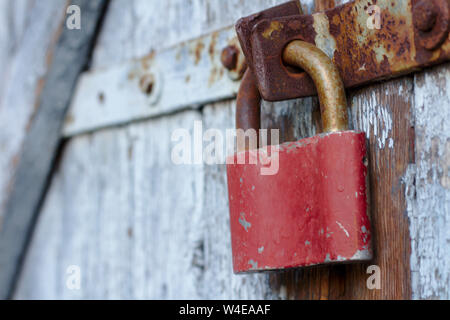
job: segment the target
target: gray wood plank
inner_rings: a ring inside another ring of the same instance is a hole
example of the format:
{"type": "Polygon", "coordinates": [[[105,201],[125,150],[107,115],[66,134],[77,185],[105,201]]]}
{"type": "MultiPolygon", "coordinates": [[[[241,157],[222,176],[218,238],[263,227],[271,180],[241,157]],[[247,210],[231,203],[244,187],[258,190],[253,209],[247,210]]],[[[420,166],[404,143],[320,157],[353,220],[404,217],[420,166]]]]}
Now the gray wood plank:
{"type": "Polygon", "coordinates": [[[21,260],[41,202],[60,140],[62,125],[78,76],[86,65],[88,60],[99,20],[105,7],[106,1],[100,1],[79,0],[72,3],[80,6],[83,16],[81,30],[71,30],[64,28],[56,46],[35,115],[23,144],[23,149],[14,178],[10,195],[6,203],[0,235],[0,298],[6,298],[11,296],[16,277],[20,268],[21,260]]]}
{"type": "Polygon", "coordinates": [[[28,128],[35,111],[38,98],[42,90],[43,78],[48,71],[49,66],[48,62],[64,16],[66,4],[58,0],[39,1],[25,0],[12,1],[6,0],[0,0],[0,154],[0,221],[3,214],[6,200],[10,191],[13,177],[28,128]]]}
{"type": "MultiPolygon", "coordinates": [[[[234,127],[234,103],[229,101],[205,106],[200,112],[185,111],[160,118],[79,136],[68,141],[59,169],[55,174],[42,211],[15,297],[22,298],[299,298],[356,295],[364,283],[354,292],[340,292],[341,287],[328,285],[338,278],[339,269],[288,272],[271,275],[234,276],[231,271],[226,180],[224,166],[178,167],[170,163],[171,134],[176,127],[192,130],[193,121],[203,119],[204,129],[213,127],[222,129],[234,127]],[[80,290],[69,290],[66,285],[67,269],[71,265],[81,266],[82,285],[80,290]]],[[[374,167],[380,167],[382,158],[387,172],[396,162],[392,151],[407,146],[402,139],[391,139],[394,131],[404,136],[395,119],[409,120],[399,107],[391,112],[385,106],[414,91],[416,138],[415,165],[411,164],[402,179],[392,180],[392,184],[398,187],[383,193],[386,199],[407,197],[406,215],[410,219],[412,291],[413,298],[448,298],[449,261],[448,256],[449,170],[448,117],[449,103],[448,66],[440,66],[416,76],[415,86],[408,79],[372,86],[378,91],[362,90],[350,101],[354,127],[366,130],[375,151],[374,167]]],[[[192,38],[201,31],[220,27],[220,12],[230,20],[270,5],[274,0],[262,3],[233,1],[217,2],[210,0],[210,9],[204,9],[205,3],[194,0],[182,8],[180,1],[172,1],[170,5],[136,1],[113,3],[94,55],[93,68],[99,68],[140,56],[163,44],[172,44],[183,37],[192,38]],[[154,15],[155,7],[172,12],[167,24],[154,15]],[[183,13],[195,17],[189,25],[182,22],[183,13]],[[122,28],[117,28],[116,21],[123,13],[126,17],[122,28]],[[235,17],[232,9],[227,3],[238,5],[235,17]]],[[[276,104],[263,104],[263,126],[270,127],[283,122],[297,123],[282,133],[282,137],[297,138],[314,134],[318,119],[316,103],[313,98],[276,104]]],[[[384,203],[380,202],[380,216],[397,219],[382,210],[384,203]]],[[[384,279],[391,279],[397,275],[393,271],[384,279]]],[[[393,243],[389,249],[394,251],[398,243],[393,243]]],[[[359,273],[363,280],[365,275],[362,268],[359,273]]],[[[371,293],[370,298],[384,293],[371,293]]],[[[403,267],[397,263],[394,269],[403,267]]]]}
{"type": "MultiPolygon", "coordinates": [[[[209,167],[206,175],[203,166],[176,166],[171,163],[170,154],[173,143],[169,140],[174,129],[183,128],[191,130],[195,119],[204,120],[204,126],[234,127],[233,103],[223,102],[204,109],[205,116],[198,112],[186,111],[163,117],[78,136],[68,141],[59,170],[55,174],[38,222],[14,298],[181,298],[248,297],[252,298],[277,297],[277,292],[272,293],[266,276],[238,277],[232,274],[228,240],[226,185],[223,168],[209,167]],[[66,285],[67,269],[70,265],[78,265],[81,269],[82,284],[80,290],[69,290],[66,285]],[[220,233],[209,227],[220,221],[220,233]],[[222,204],[219,209],[213,209],[213,203],[222,204]],[[222,182],[214,187],[217,180],[222,182]]],[[[167,22],[167,18],[154,9],[155,2],[143,1],[116,1],[111,4],[94,55],[95,59],[92,65],[93,69],[141,56],[149,47],[167,43],[165,38],[178,39],[179,30],[172,24],[156,22],[160,18],[167,22]],[[139,41],[130,36],[125,49],[116,43],[122,36],[116,33],[131,34],[146,22],[149,41],[139,41]],[[117,28],[116,18],[129,10],[126,6],[139,6],[138,14],[148,18],[138,21],[125,19],[121,28],[117,28]]],[[[172,9],[186,15],[183,32],[189,39],[198,36],[205,30],[219,28],[221,23],[228,25],[242,16],[284,1],[236,2],[215,1],[210,1],[209,16],[196,20],[189,17],[204,15],[206,3],[171,1],[172,9]],[[221,22],[219,12],[225,13],[225,7],[230,17],[221,22]]]]}

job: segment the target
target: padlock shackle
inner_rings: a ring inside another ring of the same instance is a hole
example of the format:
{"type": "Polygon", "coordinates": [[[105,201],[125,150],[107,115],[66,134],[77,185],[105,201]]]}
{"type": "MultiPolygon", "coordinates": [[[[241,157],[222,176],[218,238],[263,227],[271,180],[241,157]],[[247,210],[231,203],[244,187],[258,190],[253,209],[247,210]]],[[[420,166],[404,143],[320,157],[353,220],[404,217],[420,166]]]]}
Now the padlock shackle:
{"type": "MultiPolygon", "coordinates": [[[[241,82],[237,97],[236,108],[236,129],[242,129],[245,131],[249,129],[255,129],[256,131],[257,137],[259,137],[260,121],[260,108],[261,96],[254,76],[251,70],[248,67],[241,82]]],[[[245,150],[245,140],[242,146],[238,143],[238,152],[245,150]]]]}
{"type": "Polygon", "coordinates": [[[323,129],[324,132],[344,131],[348,129],[347,101],[343,82],[338,70],[332,61],[324,52],[314,45],[300,40],[294,40],[288,44],[283,52],[283,59],[286,64],[293,66],[302,68],[312,79],[316,86],[320,103],[323,129]]]}
{"type": "MultiPolygon", "coordinates": [[[[324,132],[344,131],[348,129],[347,101],[343,82],[337,68],[329,57],[321,50],[312,44],[299,40],[295,40],[288,44],[283,53],[283,58],[284,62],[292,66],[300,67],[311,76],[317,88],[321,109],[322,124],[324,132]]],[[[242,129],[245,131],[249,129],[255,129],[259,138],[260,120],[260,108],[261,96],[257,86],[256,80],[251,70],[248,68],[245,73],[242,80],[237,97],[236,110],[236,129],[242,129]]],[[[238,152],[248,149],[244,146],[238,146],[238,152]]]]}

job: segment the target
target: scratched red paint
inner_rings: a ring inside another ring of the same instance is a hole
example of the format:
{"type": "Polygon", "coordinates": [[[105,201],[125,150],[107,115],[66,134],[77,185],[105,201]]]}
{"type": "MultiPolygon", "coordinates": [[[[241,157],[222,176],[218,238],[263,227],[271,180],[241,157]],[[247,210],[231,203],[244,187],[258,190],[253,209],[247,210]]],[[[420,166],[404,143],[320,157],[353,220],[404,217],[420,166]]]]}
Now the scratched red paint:
{"type": "MultiPolygon", "coordinates": [[[[279,148],[279,170],[277,175],[261,175],[262,164],[253,165],[229,164],[227,168],[234,273],[290,268],[344,261],[357,261],[370,260],[372,256],[370,223],[367,211],[366,184],[367,168],[364,162],[366,151],[365,134],[350,131],[330,133],[272,147],[279,148]]],[[[258,150],[246,151],[247,156],[256,157],[258,150]]],[[[235,154],[231,159],[237,159],[235,154]]]]}

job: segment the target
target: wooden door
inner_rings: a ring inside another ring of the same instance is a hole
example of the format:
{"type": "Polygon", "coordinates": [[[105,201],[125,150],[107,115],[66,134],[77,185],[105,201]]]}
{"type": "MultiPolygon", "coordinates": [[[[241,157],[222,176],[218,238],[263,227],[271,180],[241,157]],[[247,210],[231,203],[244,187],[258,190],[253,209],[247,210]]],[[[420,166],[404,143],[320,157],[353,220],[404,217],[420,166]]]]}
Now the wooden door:
{"type": "MultiPolygon", "coordinates": [[[[171,160],[171,133],[179,127],[192,131],[196,120],[202,121],[203,129],[216,128],[223,130],[234,127],[235,100],[216,102],[141,119],[134,119],[123,125],[97,129],[92,132],[78,134],[66,140],[42,208],[15,294],[15,298],[237,299],[375,299],[450,298],[450,261],[448,254],[450,247],[450,182],[448,169],[450,164],[450,66],[446,64],[405,77],[348,91],[349,110],[352,128],[366,132],[370,147],[369,157],[372,223],[374,228],[375,258],[371,264],[333,266],[240,276],[232,274],[225,165],[176,166],[171,160]],[[371,290],[366,286],[368,265],[380,266],[382,288],[371,290]],[[76,265],[81,271],[81,290],[70,290],[66,285],[67,269],[76,265]]],[[[116,1],[109,6],[94,52],[90,68],[92,72],[110,67],[232,24],[240,17],[283,2],[282,0],[246,1],[194,0],[150,1],[144,0],[116,1]]],[[[320,116],[316,97],[276,103],[263,102],[262,127],[280,129],[281,140],[288,141],[313,135],[320,131],[320,116]]],[[[301,3],[307,12],[336,5],[344,1],[305,0],[301,3]]],[[[100,100],[110,98],[102,95],[100,100]]]]}

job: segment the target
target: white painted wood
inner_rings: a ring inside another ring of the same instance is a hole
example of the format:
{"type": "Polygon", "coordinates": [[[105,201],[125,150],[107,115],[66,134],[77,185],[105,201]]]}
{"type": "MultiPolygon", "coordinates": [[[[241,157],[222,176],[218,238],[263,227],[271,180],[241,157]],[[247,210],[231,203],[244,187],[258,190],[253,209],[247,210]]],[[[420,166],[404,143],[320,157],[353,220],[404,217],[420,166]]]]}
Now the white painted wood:
{"type": "MultiPolygon", "coordinates": [[[[239,18],[287,1],[284,0],[260,0],[256,1],[242,0],[171,0],[159,1],[137,0],[112,0],[103,29],[98,40],[98,44],[94,54],[93,68],[104,68],[148,55],[150,52],[173,46],[182,41],[188,40],[234,24],[239,18]]],[[[300,2],[306,11],[311,12],[315,0],[304,0],[300,2]]]]}
{"type": "MultiPolygon", "coordinates": [[[[177,167],[170,162],[171,132],[178,127],[191,128],[195,119],[203,119],[205,128],[213,127],[222,128],[232,127],[234,122],[233,103],[224,102],[204,107],[202,112],[186,111],[121,127],[78,136],[68,141],[60,166],[54,177],[37,227],[15,298],[254,298],[286,298],[283,287],[274,289],[266,275],[236,276],[231,274],[226,180],[223,166],[177,167]],[[81,291],[69,291],[66,286],[66,268],[71,265],[80,265],[82,281],[81,291]]],[[[449,187],[449,84],[449,66],[436,68],[416,77],[415,86],[416,112],[416,163],[405,176],[409,206],[407,213],[411,221],[413,298],[449,298],[449,187]]],[[[93,71],[148,54],[151,49],[176,43],[181,39],[194,37],[234,21],[241,16],[282,1],[179,1],[116,1],[112,3],[94,55],[93,71]]],[[[375,103],[361,122],[362,128],[376,128],[368,134],[377,136],[381,147],[390,148],[392,142],[385,138],[390,129],[390,115],[375,103]]],[[[298,135],[309,134],[308,130],[299,130],[298,135]]]]}
{"type": "Polygon", "coordinates": [[[0,5],[0,155],[0,220],[2,216],[2,209],[8,196],[10,183],[15,171],[17,162],[26,133],[27,127],[33,114],[48,66],[49,53],[57,31],[64,16],[65,3],[58,0],[40,1],[15,1],[1,0],[0,5]]]}
{"type": "Polygon", "coordinates": [[[36,112],[31,121],[23,143],[22,150],[5,207],[0,237],[0,298],[8,298],[12,295],[31,233],[34,229],[35,221],[41,206],[61,143],[61,130],[65,115],[70,103],[75,85],[82,71],[88,63],[91,51],[95,43],[95,37],[102,13],[106,7],[106,0],[79,0],[77,2],[83,15],[81,29],[76,31],[61,26],[61,31],[49,62],[50,64],[36,107],[36,112]]]}
{"type": "Polygon", "coordinates": [[[201,261],[197,262],[198,240],[203,235],[199,218],[202,207],[203,181],[202,166],[177,166],[171,163],[171,132],[177,128],[191,128],[200,114],[191,111],[121,129],[114,129],[74,139],[69,142],[42,213],[18,290],[17,298],[95,298],[120,299],[137,298],[199,298],[195,270],[201,268],[201,261]],[[81,271],[81,290],[69,290],[66,285],[66,270],[72,265],[79,266],[81,271]]]}
{"type": "MultiPolygon", "coordinates": [[[[226,165],[204,165],[204,187],[202,220],[204,231],[203,241],[204,251],[204,270],[201,278],[202,298],[207,299],[278,299],[278,291],[271,288],[268,274],[234,275],[232,271],[231,240],[230,236],[229,221],[228,193],[226,175],[226,165]]],[[[235,102],[213,104],[206,106],[203,112],[204,130],[219,129],[225,137],[225,130],[235,127],[235,102]]]]}
{"type": "Polygon", "coordinates": [[[221,100],[235,97],[239,87],[239,81],[232,80],[220,61],[221,51],[231,42],[238,44],[234,27],[229,27],[191,41],[180,43],[168,49],[137,60],[133,60],[104,70],[98,70],[85,73],[82,77],[77,88],[63,131],[65,137],[108,126],[123,124],[135,120],[142,120],[149,117],[167,114],[182,109],[197,107],[208,102],[221,100]],[[152,91],[149,95],[140,88],[141,79],[147,76],[155,77],[152,91]]]}
{"type": "Polygon", "coordinates": [[[405,176],[405,183],[412,187],[407,190],[408,204],[408,216],[410,220],[411,248],[411,263],[413,298],[418,299],[450,299],[450,163],[450,63],[415,75],[415,128],[416,134],[415,153],[416,165],[412,166],[405,176]]]}
{"type": "MultiPolygon", "coordinates": [[[[277,297],[276,292],[272,295],[267,276],[238,277],[232,276],[227,218],[226,182],[223,168],[210,167],[208,172],[201,166],[174,166],[170,160],[171,143],[170,136],[174,128],[192,128],[194,119],[203,118],[205,125],[235,126],[231,104],[226,102],[203,108],[206,116],[194,111],[186,111],[121,127],[78,136],[68,141],[58,170],[55,174],[30,247],[15,297],[20,298],[137,298],[254,298],[277,297]],[[71,265],[80,265],[82,281],[81,291],[69,291],[66,286],[66,269],[71,265]],[[211,228],[221,222],[220,229],[211,228]]],[[[171,43],[168,39],[180,39],[180,29],[189,39],[233,22],[243,15],[248,14],[282,1],[209,1],[205,2],[157,1],[171,4],[165,11],[168,15],[161,15],[161,10],[153,10],[157,2],[143,1],[116,1],[111,3],[94,57],[93,70],[144,55],[151,49],[171,43]],[[140,28],[149,33],[146,41],[128,36],[140,28]],[[142,16],[147,11],[146,19],[126,19],[128,9],[142,16]],[[117,28],[117,21],[123,21],[123,26],[117,28]],[[167,18],[180,13],[183,17],[167,18]],[[183,21],[183,28],[175,27],[183,21]],[[190,18],[202,16],[200,20],[190,18]]]]}
{"type": "MultiPolygon", "coordinates": [[[[235,97],[240,83],[232,80],[220,62],[221,50],[234,39],[233,43],[237,43],[234,27],[230,22],[234,22],[240,17],[284,1],[266,1],[251,5],[242,1],[193,1],[188,6],[184,0],[171,1],[132,1],[126,6],[123,1],[113,2],[105,23],[105,31],[114,28],[113,37],[107,32],[102,32],[94,56],[94,69],[84,75],[79,84],[62,133],[67,137],[109,126],[125,124],[134,120],[141,120],[212,102],[235,97]],[[150,74],[156,78],[153,91],[149,96],[139,88],[140,77],[150,74]],[[117,29],[116,20],[134,24],[130,30],[122,27],[117,29]],[[168,20],[151,18],[156,12],[168,12],[168,20]],[[205,35],[198,39],[192,40],[193,35],[205,35]],[[185,19],[183,15],[189,15],[187,27],[185,19]],[[155,43],[154,38],[161,40],[155,43]],[[105,65],[105,60],[111,64],[105,65]]],[[[305,11],[311,10],[312,1],[305,1],[305,11]]]]}

